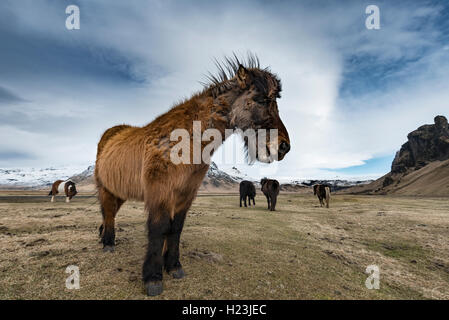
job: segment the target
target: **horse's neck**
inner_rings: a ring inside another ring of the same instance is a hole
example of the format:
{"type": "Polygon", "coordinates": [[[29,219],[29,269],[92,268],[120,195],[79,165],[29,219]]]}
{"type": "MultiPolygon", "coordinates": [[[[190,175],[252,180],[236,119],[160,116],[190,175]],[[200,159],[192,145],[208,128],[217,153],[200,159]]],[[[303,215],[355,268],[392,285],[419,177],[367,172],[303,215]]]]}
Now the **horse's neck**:
{"type": "MultiPolygon", "coordinates": [[[[232,106],[238,95],[230,90],[214,97],[207,90],[194,96],[190,99],[176,106],[166,113],[159,117],[147,126],[148,128],[161,127],[163,126],[167,131],[171,131],[175,129],[185,129],[192,133],[194,121],[201,121],[201,134],[208,129],[217,129],[221,134],[223,138],[223,143],[226,138],[225,134],[225,130],[229,128],[230,119],[229,118],[232,106]]],[[[170,136],[170,132],[164,132],[164,136],[170,136]]]]}

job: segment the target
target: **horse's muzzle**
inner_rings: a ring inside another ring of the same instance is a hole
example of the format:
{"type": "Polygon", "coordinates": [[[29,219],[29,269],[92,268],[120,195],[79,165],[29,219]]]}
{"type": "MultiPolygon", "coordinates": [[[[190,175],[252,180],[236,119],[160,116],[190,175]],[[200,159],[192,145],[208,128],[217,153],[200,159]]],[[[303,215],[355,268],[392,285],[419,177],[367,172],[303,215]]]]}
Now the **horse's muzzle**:
{"type": "Polygon", "coordinates": [[[283,140],[279,146],[278,153],[278,160],[282,160],[286,154],[290,151],[290,144],[288,142],[284,141],[283,140]]]}

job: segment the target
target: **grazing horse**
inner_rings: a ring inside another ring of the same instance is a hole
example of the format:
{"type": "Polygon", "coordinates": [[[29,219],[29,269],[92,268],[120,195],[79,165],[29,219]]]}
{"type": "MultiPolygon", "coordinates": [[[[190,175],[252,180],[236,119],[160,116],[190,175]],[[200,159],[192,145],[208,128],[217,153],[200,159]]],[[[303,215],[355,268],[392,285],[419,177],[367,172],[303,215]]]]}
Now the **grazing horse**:
{"type": "Polygon", "coordinates": [[[323,202],[324,199],[326,203],[326,208],[329,208],[330,194],[330,185],[318,184],[313,186],[314,194],[315,195],[317,196],[320,202],[320,204],[321,208],[324,204],[324,200],[323,202]]]}
{"type": "Polygon", "coordinates": [[[74,182],[70,180],[65,181],[63,180],[57,180],[52,184],[52,188],[48,195],[50,196],[51,195],[52,196],[51,201],[52,202],[56,201],[55,200],[55,196],[60,192],[58,191],[63,191],[58,189],[62,189],[62,183],[65,182],[64,184],[64,188],[63,189],[66,196],[66,202],[69,203],[72,198],[77,194],[76,186],[74,182]]]}
{"type": "MultiPolygon", "coordinates": [[[[258,58],[250,54],[246,62],[241,63],[235,54],[233,58],[226,58],[223,63],[216,63],[219,70],[218,76],[210,75],[209,82],[201,92],[194,94],[191,98],[176,105],[170,110],[143,127],[135,127],[127,125],[119,125],[106,130],[98,144],[95,177],[103,220],[100,231],[104,251],[114,252],[115,240],[115,218],[118,211],[126,200],[144,201],[145,212],[148,216],[147,227],[149,243],[143,265],[142,274],[146,293],[151,296],[160,294],[163,290],[162,279],[164,270],[175,279],[185,277],[179,258],[179,244],[185,218],[210,164],[202,158],[199,163],[191,160],[179,163],[172,161],[171,155],[180,140],[174,141],[172,136],[176,129],[181,129],[188,133],[189,151],[186,155],[188,159],[195,158],[195,144],[203,153],[208,145],[201,142],[196,145],[195,126],[200,122],[200,138],[206,129],[213,129],[221,135],[220,144],[228,137],[225,133],[225,129],[278,129],[278,135],[276,141],[269,140],[268,154],[262,156],[258,153],[254,160],[270,163],[276,159],[282,160],[290,148],[290,143],[288,133],[280,118],[276,99],[280,97],[281,85],[280,80],[267,69],[260,69],[258,58]]],[[[245,139],[245,149],[249,144],[245,139]]]]}
{"type": "Polygon", "coordinates": [[[247,207],[247,197],[249,206],[251,206],[251,200],[252,200],[255,207],[255,202],[256,190],[254,185],[251,181],[247,181],[245,180],[240,183],[240,207],[242,207],[242,199],[244,202],[244,206],[247,207]]]}
{"type": "Polygon", "coordinates": [[[275,209],[278,193],[279,195],[280,187],[279,181],[265,178],[261,180],[261,189],[265,196],[266,196],[268,205],[268,209],[271,211],[275,211],[275,209]]]}

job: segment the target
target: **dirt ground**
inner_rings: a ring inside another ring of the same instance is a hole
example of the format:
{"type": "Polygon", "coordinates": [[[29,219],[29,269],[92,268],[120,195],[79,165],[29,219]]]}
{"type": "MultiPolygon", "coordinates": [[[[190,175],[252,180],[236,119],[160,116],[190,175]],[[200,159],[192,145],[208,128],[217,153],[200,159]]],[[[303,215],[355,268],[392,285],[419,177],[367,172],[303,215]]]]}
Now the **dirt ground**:
{"type": "MultiPolygon", "coordinates": [[[[330,209],[319,207],[318,200],[311,195],[285,194],[280,195],[276,212],[267,212],[265,199],[258,193],[255,208],[238,208],[238,195],[200,195],[195,201],[188,215],[181,242],[181,261],[188,276],[178,281],[165,275],[163,294],[156,299],[449,299],[449,202],[447,198],[415,198],[409,197],[333,195],[330,209]],[[380,289],[366,289],[365,282],[368,276],[365,272],[368,265],[378,265],[380,273],[380,289]]],[[[101,218],[97,202],[92,195],[79,195],[68,205],[61,196],[56,203],[50,203],[49,198],[38,194],[1,191],[0,196],[0,299],[154,299],[145,296],[140,276],[146,246],[145,219],[142,203],[127,202],[117,216],[117,246],[115,253],[103,253],[97,231],[101,218]],[[69,274],[65,272],[68,265],[78,265],[80,273],[80,289],[67,290],[65,283],[69,274]]]]}

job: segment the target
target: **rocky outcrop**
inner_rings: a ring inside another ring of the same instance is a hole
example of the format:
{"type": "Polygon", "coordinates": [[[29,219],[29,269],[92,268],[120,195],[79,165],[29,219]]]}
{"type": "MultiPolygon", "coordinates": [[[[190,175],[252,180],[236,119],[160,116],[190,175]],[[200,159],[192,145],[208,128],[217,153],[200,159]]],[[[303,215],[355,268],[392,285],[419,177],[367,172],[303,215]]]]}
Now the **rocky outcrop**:
{"type": "Polygon", "coordinates": [[[424,125],[408,134],[408,140],[397,153],[393,161],[391,169],[391,173],[396,174],[406,173],[415,170],[419,169],[434,161],[441,161],[449,159],[449,128],[447,119],[443,116],[436,116],[432,125],[424,125]]]}
{"type": "Polygon", "coordinates": [[[384,176],[366,186],[353,188],[347,190],[351,193],[372,194],[392,194],[415,195],[449,196],[449,126],[446,117],[440,115],[434,118],[434,124],[430,125],[424,125],[408,134],[408,140],[396,154],[391,167],[391,171],[384,176]]]}

